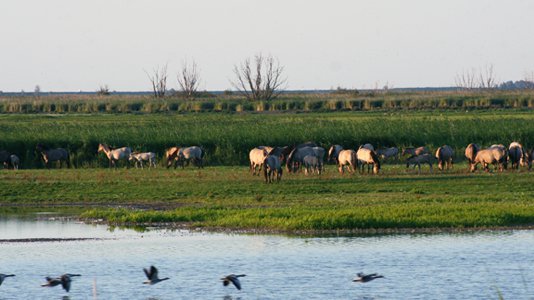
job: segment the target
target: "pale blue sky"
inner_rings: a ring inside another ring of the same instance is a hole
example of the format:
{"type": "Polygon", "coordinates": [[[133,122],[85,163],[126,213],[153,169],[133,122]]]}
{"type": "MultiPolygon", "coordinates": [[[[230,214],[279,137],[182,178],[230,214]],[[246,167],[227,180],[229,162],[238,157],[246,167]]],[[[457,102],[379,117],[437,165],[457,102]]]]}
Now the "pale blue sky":
{"type": "Polygon", "coordinates": [[[231,87],[233,65],[260,51],[277,57],[286,68],[289,89],[326,89],[339,86],[350,88],[372,88],[377,84],[382,87],[386,82],[395,87],[453,86],[456,74],[464,70],[493,64],[498,80],[518,80],[534,70],[534,1],[520,0],[497,1],[487,0],[467,0],[435,1],[427,0],[321,1],[273,0],[269,1],[247,0],[96,0],[88,1],[66,0],[3,1],[0,22],[1,49],[0,64],[0,91],[32,91],[36,84],[44,91],[94,91],[106,83],[113,90],[150,90],[150,85],[144,71],[167,62],[170,76],[169,86],[177,88],[176,75],[183,59],[194,59],[201,69],[202,89],[223,90],[231,87]]]}

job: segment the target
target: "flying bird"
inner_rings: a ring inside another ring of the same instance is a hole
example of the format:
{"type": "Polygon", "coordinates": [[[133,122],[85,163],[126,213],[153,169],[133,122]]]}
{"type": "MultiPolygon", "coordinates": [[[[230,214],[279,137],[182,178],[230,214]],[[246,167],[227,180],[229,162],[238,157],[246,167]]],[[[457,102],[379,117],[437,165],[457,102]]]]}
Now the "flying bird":
{"type": "Polygon", "coordinates": [[[0,285],[2,284],[5,278],[9,277],[13,277],[16,275],[12,274],[4,274],[0,273],[0,285]]]}
{"type": "Polygon", "coordinates": [[[241,290],[241,286],[240,282],[238,278],[240,277],[244,277],[247,275],[243,274],[238,275],[232,274],[230,274],[220,279],[223,281],[223,285],[226,286],[227,286],[231,283],[230,282],[239,290],[241,290]]]}
{"type": "Polygon", "coordinates": [[[53,287],[61,284],[64,290],[68,292],[70,291],[71,283],[72,279],[70,277],[81,276],[80,274],[73,274],[67,273],[55,278],[47,277],[45,278],[47,282],[47,283],[40,285],[43,287],[53,287]]]}
{"type": "Polygon", "coordinates": [[[158,277],[158,271],[156,267],[152,266],[151,266],[149,270],[145,268],[143,268],[145,274],[148,279],[142,283],[147,284],[148,284],[152,285],[162,281],[170,279],[168,277],[160,279],[158,277]]]}
{"type": "Polygon", "coordinates": [[[353,282],[359,282],[363,283],[368,282],[375,279],[379,278],[383,278],[385,277],[381,275],[377,275],[376,273],[371,274],[367,274],[367,275],[361,272],[359,273],[357,273],[357,277],[355,278],[354,278],[353,282]]]}

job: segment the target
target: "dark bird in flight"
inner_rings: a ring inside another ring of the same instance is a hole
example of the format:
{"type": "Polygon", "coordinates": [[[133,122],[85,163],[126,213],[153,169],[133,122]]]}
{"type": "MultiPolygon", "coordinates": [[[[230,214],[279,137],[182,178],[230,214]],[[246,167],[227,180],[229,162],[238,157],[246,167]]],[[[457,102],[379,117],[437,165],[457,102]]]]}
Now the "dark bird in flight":
{"type": "Polygon", "coordinates": [[[142,283],[147,284],[148,284],[152,285],[162,281],[170,279],[170,278],[167,277],[162,279],[158,278],[158,271],[156,267],[152,266],[151,265],[150,269],[143,268],[145,274],[147,278],[147,280],[142,283]]]}
{"type": "Polygon", "coordinates": [[[366,274],[359,272],[361,273],[357,273],[357,277],[353,279],[353,282],[359,282],[363,283],[368,282],[375,279],[380,278],[384,278],[384,276],[380,275],[375,274],[377,273],[369,274],[366,275],[366,274]]]}
{"type": "Polygon", "coordinates": [[[53,287],[61,284],[64,290],[68,292],[69,292],[71,285],[71,281],[72,281],[71,277],[80,276],[82,275],[78,274],[73,274],[67,273],[55,278],[47,277],[45,278],[47,282],[47,283],[40,285],[43,287],[53,287]]]}
{"type": "Polygon", "coordinates": [[[16,275],[12,274],[4,274],[0,273],[0,285],[2,284],[5,278],[9,277],[13,277],[16,275]]]}
{"type": "Polygon", "coordinates": [[[238,275],[232,274],[230,274],[220,279],[223,281],[223,285],[226,286],[227,286],[231,283],[239,290],[241,290],[241,284],[238,278],[240,277],[244,277],[247,275],[243,274],[238,275]]]}

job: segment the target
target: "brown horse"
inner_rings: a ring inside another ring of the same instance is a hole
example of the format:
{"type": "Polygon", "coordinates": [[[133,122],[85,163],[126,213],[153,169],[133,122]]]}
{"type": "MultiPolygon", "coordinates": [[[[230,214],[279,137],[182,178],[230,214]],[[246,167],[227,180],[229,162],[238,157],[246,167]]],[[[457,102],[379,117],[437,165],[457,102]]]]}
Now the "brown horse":
{"type": "Polygon", "coordinates": [[[1,164],[5,166],[9,164],[10,160],[10,155],[11,155],[8,151],[2,150],[0,150],[0,164],[1,164]]]}
{"type": "Polygon", "coordinates": [[[36,148],[41,154],[45,165],[49,170],[50,166],[50,163],[55,162],[59,162],[59,168],[63,167],[62,166],[62,163],[64,160],[68,168],[70,168],[69,154],[67,150],[63,149],[64,148],[49,149],[45,146],[41,144],[38,144],[36,148]]]}

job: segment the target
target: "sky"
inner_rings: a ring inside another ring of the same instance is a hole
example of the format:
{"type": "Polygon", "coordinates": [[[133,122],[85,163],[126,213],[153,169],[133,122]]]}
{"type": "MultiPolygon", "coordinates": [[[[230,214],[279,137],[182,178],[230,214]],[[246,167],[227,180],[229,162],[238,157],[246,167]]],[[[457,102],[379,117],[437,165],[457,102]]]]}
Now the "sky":
{"type": "Polygon", "coordinates": [[[0,92],[33,91],[38,84],[42,91],[97,91],[103,84],[116,91],[146,91],[152,89],[146,73],[159,66],[167,65],[169,76],[168,87],[177,89],[176,76],[184,61],[195,61],[199,68],[202,90],[224,90],[232,88],[233,66],[258,53],[275,56],[284,67],[288,90],[344,88],[407,87],[434,87],[453,86],[458,74],[492,65],[498,81],[519,80],[534,71],[534,0],[450,0],[446,1],[432,0],[334,0],[326,1],[304,0],[103,0],[18,0],[2,1],[0,24],[0,92]]]}

